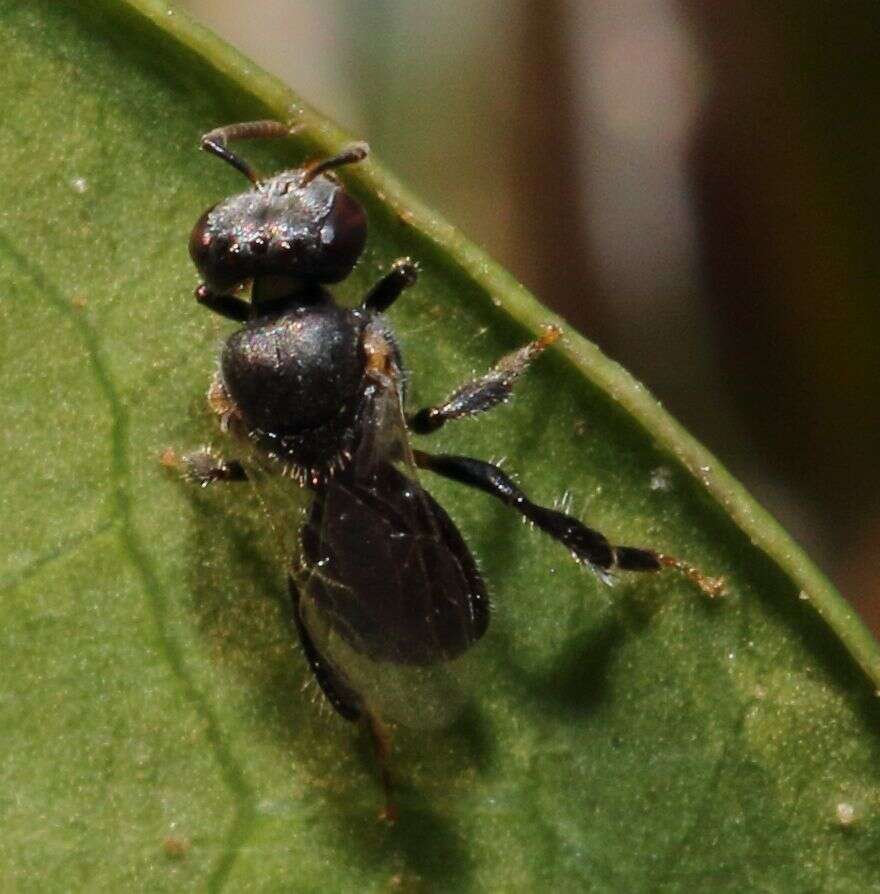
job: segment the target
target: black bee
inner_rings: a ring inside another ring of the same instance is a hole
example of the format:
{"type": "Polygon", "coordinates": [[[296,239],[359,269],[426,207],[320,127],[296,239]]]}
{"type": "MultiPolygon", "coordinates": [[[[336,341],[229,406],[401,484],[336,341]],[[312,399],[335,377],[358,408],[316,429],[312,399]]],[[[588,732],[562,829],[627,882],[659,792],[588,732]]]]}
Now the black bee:
{"type": "Polygon", "coordinates": [[[383,675],[406,669],[414,673],[455,660],[485,634],[489,619],[489,598],[473,557],[449,515],[420,484],[415,469],[427,470],[495,496],[567,548],[576,560],[605,575],[617,570],[652,572],[674,565],[712,594],[721,586],[683,562],[647,549],[616,545],[568,514],[535,504],[499,467],[479,459],[414,450],[409,434],[427,435],[453,420],[486,412],[509,398],[514,382],[533,360],[560,337],[560,329],[548,326],[542,336],[503,358],[484,375],[462,385],[443,402],[408,415],[405,405],[402,356],[384,312],[417,280],[416,264],[400,258],[353,309],[338,305],[326,285],[346,279],[365,247],[367,225],[365,211],[337,180],[333,169],[364,159],[369,149],[360,142],[334,156],[262,179],[227,144],[233,139],[285,137],[289,129],[271,120],[220,127],[202,137],[201,148],[225,160],[249,178],[254,188],[221,201],[202,214],[190,235],[190,254],[203,280],[195,293],[200,304],[243,325],[226,340],[208,402],[239,449],[237,458],[221,458],[205,448],[182,457],[186,476],[200,483],[249,479],[284,491],[295,481],[314,495],[287,571],[296,627],[308,663],[329,704],[348,721],[363,721],[372,733],[386,794],[385,818],[396,818],[387,761],[390,743],[382,718],[401,711],[382,700],[383,675]],[[250,301],[236,294],[250,283],[250,301]]]}

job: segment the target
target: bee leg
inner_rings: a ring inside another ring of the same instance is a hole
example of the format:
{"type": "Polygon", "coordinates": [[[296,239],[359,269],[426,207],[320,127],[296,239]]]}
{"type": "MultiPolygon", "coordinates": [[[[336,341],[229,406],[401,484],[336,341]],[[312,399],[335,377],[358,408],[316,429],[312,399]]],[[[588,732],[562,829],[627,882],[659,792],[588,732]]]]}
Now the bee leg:
{"type": "Polygon", "coordinates": [[[365,709],[359,696],[342,678],[338,671],[323,657],[314,643],[302,617],[300,592],[293,578],[288,576],[288,587],[293,602],[295,622],[300,642],[311,670],[324,695],[333,707],[343,718],[352,722],[362,721],[370,735],[385,797],[385,805],[379,815],[380,820],[392,823],[396,822],[398,813],[394,798],[389,763],[391,748],[390,732],[378,718],[365,709]]]}
{"type": "Polygon", "coordinates": [[[571,515],[532,503],[523,491],[499,468],[491,463],[466,457],[440,454],[434,455],[414,450],[413,455],[418,466],[455,481],[481,490],[499,499],[570,550],[576,561],[588,564],[602,576],[617,570],[645,572],[655,572],[667,567],[675,568],[686,576],[710,598],[723,594],[723,581],[702,575],[699,570],[685,561],[644,548],[611,544],[603,534],[588,527],[571,515]]]}
{"type": "Polygon", "coordinates": [[[247,473],[239,461],[226,459],[205,446],[179,457],[173,449],[169,448],[162,453],[161,462],[167,468],[180,471],[184,478],[205,487],[217,481],[240,481],[247,480],[247,473]]]}
{"type": "Polygon", "coordinates": [[[375,715],[366,714],[365,719],[373,744],[375,757],[377,762],[385,798],[385,805],[379,814],[379,820],[392,824],[397,822],[399,814],[393,791],[393,784],[389,766],[391,753],[391,732],[375,715]]]}
{"type": "Polygon", "coordinates": [[[543,335],[517,350],[502,357],[487,373],[460,386],[441,404],[423,409],[409,417],[408,423],[412,431],[418,434],[433,433],[449,421],[485,412],[505,402],[510,398],[515,381],[544,350],[558,340],[562,332],[557,326],[547,326],[543,335]]]}
{"type": "Polygon", "coordinates": [[[376,313],[382,313],[390,307],[400,296],[405,290],[416,282],[418,271],[416,264],[408,258],[400,258],[394,262],[387,274],[380,279],[370,290],[364,298],[361,305],[363,309],[376,313]]]}
{"type": "Polygon", "coordinates": [[[251,307],[247,301],[230,294],[214,292],[203,283],[195,289],[195,296],[199,304],[228,319],[239,322],[245,322],[249,319],[251,307]]]}
{"type": "Polygon", "coordinates": [[[311,670],[321,690],[334,709],[345,719],[354,722],[361,720],[363,713],[361,700],[355,691],[344,682],[339,674],[321,654],[311,637],[302,617],[300,593],[293,579],[288,576],[288,587],[293,602],[295,622],[300,642],[311,670]]]}

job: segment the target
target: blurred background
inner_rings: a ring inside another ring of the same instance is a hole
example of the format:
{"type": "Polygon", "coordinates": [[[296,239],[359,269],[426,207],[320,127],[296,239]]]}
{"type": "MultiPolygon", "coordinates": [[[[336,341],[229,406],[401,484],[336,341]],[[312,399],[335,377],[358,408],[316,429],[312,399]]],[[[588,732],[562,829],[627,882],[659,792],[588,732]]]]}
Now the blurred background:
{"type": "Polygon", "coordinates": [[[880,5],[873,0],[833,4],[787,0],[279,0],[183,0],[184,8],[298,91],[306,100],[369,143],[388,168],[518,277],[529,289],[638,377],[782,522],[880,634],[880,576],[874,563],[880,551],[880,330],[878,214],[880,195],[880,5]]]}

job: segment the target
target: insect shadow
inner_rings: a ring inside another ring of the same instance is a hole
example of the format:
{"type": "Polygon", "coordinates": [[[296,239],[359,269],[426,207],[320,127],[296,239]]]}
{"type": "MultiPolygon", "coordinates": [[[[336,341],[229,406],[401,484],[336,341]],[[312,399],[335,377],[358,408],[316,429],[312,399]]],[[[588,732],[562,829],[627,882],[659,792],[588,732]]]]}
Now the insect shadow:
{"type": "MultiPolygon", "coordinates": [[[[483,647],[504,670],[504,677],[514,688],[518,702],[537,707],[541,713],[551,712],[560,717],[587,716],[593,713],[610,697],[609,668],[623,642],[649,622],[644,610],[629,600],[622,601],[593,625],[560,643],[554,643],[554,659],[539,670],[528,668],[507,625],[507,603],[499,598],[499,609],[493,620],[493,634],[483,647]]],[[[481,561],[481,567],[500,593],[516,591],[516,571],[491,543],[499,541],[513,542],[539,535],[524,530],[520,522],[502,509],[487,503],[485,510],[489,516],[485,529],[491,533],[484,536],[479,532],[468,532],[468,537],[481,561]]],[[[595,596],[590,590],[590,572],[584,571],[582,586],[566,590],[564,601],[581,600],[588,604],[595,596]]]]}
{"type": "MultiPolygon", "coordinates": [[[[631,626],[623,615],[615,611],[594,626],[564,643],[554,642],[553,649],[556,654],[550,665],[538,671],[527,668],[508,622],[508,610],[515,610],[508,596],[522,590],[521,567],[510,561],[510,548],[499,549],[499,544],[520,544],[525,551],[540,543],[541,533],[524,527],[522,520],[488,496],[474,495],[470,502],[480,502],[482,522],[479,526],[464,526],[465,534],[480,562],[481,572],[492,585],[493,604],[497,609],[493,617],[491,635],[481,646],[503,670],[504,679],[515,688],[517,702],[538,707],[540,713],[552,712],[560,716],[589,715],[608,697],[608,667],[631,626]]],[[[545,447],[548,431],[556,415],[551,403],[555,397],[548,393],[546,418],[537,415],[528,425],[507,425],[505,437],[508,448],[518,456],[538,456],[545,447]]],[[[575,586],[559,596],[561,606],[579,601],[589,604],[596,594],[590,592],[593,576],[584,569],[581,587],[575,586]]],[[[560,561],[565,564],[569,558],[563,554],[560,561]]],[[[433,483],[438,490],[446,485],[433,483]]]]}
{"type": "Polygon", "coordinates": [[[466,882],[473,866],[467,843],[434,805],[444,792],[466,791],[474,775],[491,765],[496,747],[488,723],[472,705],[467,705],[452,727],[432,732],[433,748],[421,753],[406,739],[425,735],[401,730],[398,788],[403,821],[394,826],[380,825],[364,802],[371,803],[374,773],[372,745],[362,729],[354,750],[349,739],[352,727],[327,708],[296,642],[290,598],[259,508],[246,499],[218,490],[195,489],[181,481],[181,489],[191,509],[188,586],[191,597],[190,609],[200,633],[209,645],[213,663],[248,687],[248,702],[259,725],[289,753],[294,772],[284,768],[291,781],[292,797],[311,797],[312,791],[329,805],[319,813],[324,833],[346,850],[356,847],[406,877],[408,872],[446,885],[466,882]],[[407,754],[418,754],[417,765],[407,758],[407,754]]]}
{"type": "MultiPolygon", "coordinates": [[[[554,644],[554,658],[538,670],[527,667],[506,623],[507,600],[500,598],[494,601],[500,607],[493,620],[493,634],[483,646],[503,668],[505,677],[515,687],[517,700],[563,718],[584,717],[593,714],[612,697],[611,668],[621,647],[628,641],[650,630],[652,620],[665,604],[662,581],[618,580],[612,591],[584,568],[579,587],[576,583],[560,597],[560,605],[578,603],[595,606],[597,598],[604,603],[612,593],[613,605],[612,611],[602,611],[596,623],[554,644]]],[[[532,537],[539,538],[539,532],[525,531],[520,520],[490,499],[478,497],[484,501],[485,522],[480,529],[466,531],[467,538],[481,561],[481,570],[499,594],[515,592],[522,587],[517,580],[519,568],[510,564],[508,553],[497,548],[498,543],[527,543],[532,537]]],[[[548,434],[543,427],[534,423],[528,426],[511,426],[506,439],[519,456],[539,455],[548,434]]]]}

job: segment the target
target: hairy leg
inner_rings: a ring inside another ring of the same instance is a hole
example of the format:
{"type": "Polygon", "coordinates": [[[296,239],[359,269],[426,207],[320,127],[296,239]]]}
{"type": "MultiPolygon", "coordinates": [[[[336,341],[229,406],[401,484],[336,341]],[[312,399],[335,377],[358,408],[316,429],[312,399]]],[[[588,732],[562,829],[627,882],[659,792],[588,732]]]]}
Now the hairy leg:
{"type": "Polygon", "coordinates": [[[544,350],[558,340],[562,331],[556,326],[547,326],[543,335],[519,349],[503,357],[485,374],[464,384],[453,392],[443,403],[423,409],[412,415],[409,420],[410,427],[416,434],[429,434],[441,428],[446,422],[483,413],[510,399],[515,382],[544,350]]]}
{"type": "Polygon", "coordinates": [[[484,461],[466,457],[440,454],[434,455],[414,450],[414,458],[418,466],[463,484],[482,490],[505,503],[570,550],[575,560],[588,564],[602,574],[618,570],[642,572],[655,572],[667,567],[675,568],[686,576],[710,597],[720,596],[723,591],[723,582],[703,575],[697,568],[682,560],[645,548],[611,544],[602,533],[588,527],[574,517],[560,511],[534,504],[525,494],[499,467],[484,461]]]}

